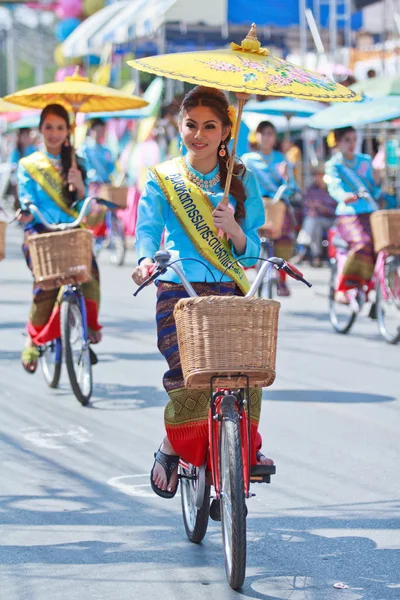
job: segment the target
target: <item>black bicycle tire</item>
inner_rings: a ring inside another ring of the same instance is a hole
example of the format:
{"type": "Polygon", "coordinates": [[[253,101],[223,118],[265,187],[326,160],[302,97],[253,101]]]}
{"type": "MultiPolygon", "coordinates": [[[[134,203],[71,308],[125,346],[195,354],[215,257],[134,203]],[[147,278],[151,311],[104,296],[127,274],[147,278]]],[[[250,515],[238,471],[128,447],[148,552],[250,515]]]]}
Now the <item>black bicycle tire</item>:
{"type": "Polygon", "coordinates": [[[199,544],[204,538],[206,534],[209,520],[210,500],[210,486],[205,486],[203,502],[201,507],[197,508],[195,524],[194,528],[192,530],[187,520],[184,502],[184,497],[183,482],[181,478],[181,503],[183,520],[186,534],[189,540],[194,543],[199,544]]]}
{"type": "MultiPolygon", "coordinates": [[[[110,254],[110,262],[115,265],[118,266],[123,266],[123,265],[125,261],[126,251],[126,243],[125,236],[122,223],[121,224],[122,228],[122,232],[119,232],[118,235],[122,242],[122,249],[121,256],[119,257],[112,253],[115,251],[112,248],[109,250],[110,254]],[[113,255],[114,257],[115,255],[116,259],[117,260],[112,260],[113,255]]],[[[118,219],[118,217],[114,217],[114,215],[112,215],[112,219],[111,226],[112,228],[115,221],[116,223],[115,219],[118,219]]],[[[115,236],[115,232],[114,231],[113,236],[114,237],[115,236]]]]}
{"type": "Polygon", "coordinates": [[[392,345],[397,344],[400,340],[400,329],[397,335],[391,336],[387,331],[384,324],[383,310],[382,301],[382,292],[381,283],[378,278],[375,289],[376,289],[376,313],[379,331],[384,340],[388,343],[392,345]]]}
{"type": "MultiPolygon", "coordinates": [[[[242,455],[239,416],[237,412],[235,398],[225,397],[221,409],[221,441],[224,434],[227,438],[230,490],[232,513],[232,536],[231,545],[232,563],[230,569],[225,551],[224,506],[224,495],[221,499],[221,515],[225,565],[226,574],[230,586],[235,590],[239,590],[242,586],[245,578],[246,566],[246,505],[245,500],[242,455]]],[[[222,443],[219,450],[220,476],[222,472],[222,443]]]]}
{"type": "Polygon", "coordinates": [[[45,371],[43,362],[44,360],[43,355],[40,360],[41,364],[42,371],[44,376],[44,378],[48,386],[52,389],[56,389],[58,386],[60,379],[62,367],[62,355],[60,358],[60,362],[55,364],[54,372],[52,377],[50,378],[47,377],[45,371]]]}
{"type": "Polygon", "coordinates": [[[69,331],[70,327],[69,323],[68,314],[72,303],[76,303],[73,297],[68,296],[62,300],[60,311],[61,330],[62,340],[62,350],[65,358],[65,362],[70,383],[74,394],[77,400],[84,406],[88,404],[92,394],[93,384],[91,366],[90,367],[90,390],[88,394],[83,394],[78,383],[74,367],[71,347],[69,341],[69,331]]]}
{"type": "Polygon", "coordinates": [[[336,263],[331,265],[331,274],[329,286],[329,318],[332,326],[335,331],[340,334],[347,334],[350,330],[354,323],[356,319],[357,315],[354,311],[351,313],[348,321],[344,327],[339,326],[337,318],[333,318],[334,313],[334,309],[335,303],[334,297],[336,289],[336,281],[337,267],[336,263]]]}

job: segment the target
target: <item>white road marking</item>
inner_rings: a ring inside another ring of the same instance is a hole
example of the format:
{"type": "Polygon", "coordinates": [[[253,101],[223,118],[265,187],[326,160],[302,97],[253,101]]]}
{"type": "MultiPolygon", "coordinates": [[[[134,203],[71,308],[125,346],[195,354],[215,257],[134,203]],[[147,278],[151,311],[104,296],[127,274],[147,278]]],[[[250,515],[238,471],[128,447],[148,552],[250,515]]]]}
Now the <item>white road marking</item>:
{"type": "Polygon", "coordinates": [[[83,427],[74,425],[64,429],[52,429],[48,427],[37,427],[23,428],[20,432],[25,439],[38,447],[52,449],[62,449],[69,445],[76,445],[88,443],[93,435],[83,427]]]}

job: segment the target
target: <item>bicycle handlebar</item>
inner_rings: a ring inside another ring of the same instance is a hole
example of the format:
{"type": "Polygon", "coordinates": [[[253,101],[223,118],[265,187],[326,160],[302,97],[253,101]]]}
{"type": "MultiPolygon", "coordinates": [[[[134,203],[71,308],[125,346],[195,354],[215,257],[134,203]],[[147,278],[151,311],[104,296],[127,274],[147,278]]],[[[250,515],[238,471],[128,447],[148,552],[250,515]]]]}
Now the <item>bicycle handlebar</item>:
{"type": "Polygon", "coordinates": [[[87,197],[84,201],[81,209],[78,216],[74,221],[70,223],[50,224],[37,207],[31,202],[25,202],[26,210],[27,211],[35,215],[41,222],[46,228],[52,231],[58,231],[62,230],[72,229],[80,225],[85,215],[86,210],[92,199],[97,200],[97,198],[87,197]]]}
{"type": "MultiPolygon", "coordinates": [[[[150,267],[151,273],[150,277],[143,282],[134,293],[133,296],[136,297],[142,289],[158,278],[158,277],[166,272],[168,268],[172,268],[179,278],[190,297],[197,297],[197,294],[191,284],[187,279],[181,268],[175,262],[171,261],[171,254],[167,251],[159,251],[153,256],[156,262],[154,266],[150,267]]],[[[246,298],[253,297],[256,293],[268,269],[273,268],[279,271],[283,270],[291,277],[302,282],[306,285],[311,288],[312,284],[308,282],[297,268],[278,257],[273,257],[268,259],[263,260],[264,263],[260,269],[249,291],[246,295],[246,298]]]]}

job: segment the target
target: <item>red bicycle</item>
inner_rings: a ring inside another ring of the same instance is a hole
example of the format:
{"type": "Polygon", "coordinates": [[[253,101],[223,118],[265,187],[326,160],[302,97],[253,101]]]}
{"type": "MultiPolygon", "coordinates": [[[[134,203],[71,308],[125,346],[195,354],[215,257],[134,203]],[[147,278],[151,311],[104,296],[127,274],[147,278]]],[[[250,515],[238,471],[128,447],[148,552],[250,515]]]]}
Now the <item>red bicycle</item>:
{"type": "MultiPolygon", "coordinates": [[[[230,586],[236,590],[241,588],[245,577],[246,563],[246,519],[247,513],[246,500],[254,495],[250,488],[251,483],[269,483],[271,477],[276,471],[276,466],[260,465],[251,466],[250,421],[251,417],[250,394],[250,377],[245,373],[234,373],[236,380],[246,384],[239,389],[223,389],[216,387],[217,376],[210,376],[210,404],[208,422],[209,449],[207,459],[201,467],[195,466],[181,459],[179,465],[179,477],[181,485],[181,499],[184,524],[187,536],[191,542],[200,543],[206,534],[209,517],[222,522],[222,532],[226,574],[230,586]],[[214,499],[210,506],[211,491],[214,487],[214,499]]],[[[160,251],[155,256],[156,263],[152,276],[138,288],[134,296],[144,287],[171,268],[176,272],[190,297],[197,297],[196,292],[175,261],[171,261],[170,252],[160,251]]],[[[280,258],[272,257],[265,260],[256,277],[246,298],[254,296],[263,280],[268,268],[284,270],[287,274],[311,287],[298,270],[280,258]]],[[[268,299],[262,301],[277,304],[268,299]]]]}
{"type": "Polygon", "coordinates": [[[343,239],[331,232],[329,250],[330,254],[331,276],[329,298],[329,316],[333,327],[338,333],[345,334],[349,332],[365,303],[369,301],[373,302],[369,316],[377,319],[379,331],[383,338],[390,344],[397,344],[400,340],[400,255],[391,255],[385,251],[378,252],[372,278],[368,284],[350,289],[346,294],[348,298],[348,304],[339,303],[335,299],[335,294],[337,287],[337,282],[343,269],[347,256],[348,245],[343,239]]]}

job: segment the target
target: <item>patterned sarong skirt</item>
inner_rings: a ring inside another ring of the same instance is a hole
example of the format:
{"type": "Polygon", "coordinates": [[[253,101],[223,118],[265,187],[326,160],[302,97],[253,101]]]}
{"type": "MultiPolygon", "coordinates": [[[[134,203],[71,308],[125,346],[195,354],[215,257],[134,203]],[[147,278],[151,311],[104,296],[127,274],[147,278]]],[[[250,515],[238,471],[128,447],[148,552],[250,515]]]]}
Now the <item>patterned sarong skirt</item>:
{"type": "Polygon", "coordinates": [[[370,214],[363,214],[338,216],[336,224],[340,236],[348,243],[349,247],[347,258],[343,270],[342,274],[338,282],[337,289],[343,291],[369,282],[373,274],[374,266],[374,255],[372,234],[370,222],[370,214]]]}
{"type": "MultiPolygon", "coordinates": [[[[59,303],[62,296],[62,291],[58,290],[42,290],[39,285],[34,283],[33,288],[33,297],[27,329],[32,340],[35,345],[41,345],[60,337],[59,303]]],[[[99,272],[97,263],[93,255],[92,262],[91,278],[87,283],[82,284],[81,288],[85,298],[89,331],[99,331],[101,327],[98,322],[98,315],[100,300],[100,293],[99,272]]],[[[27,238],[34,234],[46,233],[47,231],[43,225],[28,225],[25,230],[24,242],[22,248],[28,267],[32,270],[27,238]]]]}
{"type": "MultiPolygon", "coordinates": [[[[208,446],[208,412],[210,400],[208,390],[185,389],[178,347],[176,327],[173,312],[175,305],[180,299],[188,296],[183,286],[168,282],[159,282],[157,296],[157,308],[156,313],[159,350],[167,360],[169,368],[163,376],[163,385],[169,396],[169,401],[165,409],[165,425],[168,438],[176,453],[189,462],[197,466],[203,465],[206,457],[208,446]]],[[[257,431],[261,408],[262,393],[260,389],[251,389],[250,400],[252,451],[251,463],[256,464],[256,452],[261,446],[261,439],[257,431]]],[[[233,282],[225,282],[220,285],[209,283],[196,283],[192,284],[198,296],[219,295],[243,295],[233,282]]]]}

